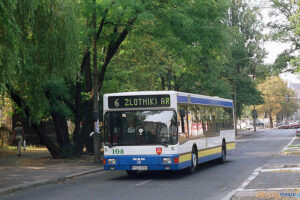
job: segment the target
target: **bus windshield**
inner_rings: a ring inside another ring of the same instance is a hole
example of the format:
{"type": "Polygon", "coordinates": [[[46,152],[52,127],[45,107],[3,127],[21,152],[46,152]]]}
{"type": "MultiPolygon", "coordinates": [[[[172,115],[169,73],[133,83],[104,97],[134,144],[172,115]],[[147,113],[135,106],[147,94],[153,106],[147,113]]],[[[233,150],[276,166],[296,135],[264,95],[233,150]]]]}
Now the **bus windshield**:
{"type": "Polygon", "coordinates": [[[107,112],[104,117],[105,128],[104,133],[104,143],[106,146],[137,145],[152,145],[159,144],[164,145],[173,144],[177,144],[178,139],[177,128],[177,117],[176,112],[172,111],[154,110],[156,111],[121,111],[107,112]]]}

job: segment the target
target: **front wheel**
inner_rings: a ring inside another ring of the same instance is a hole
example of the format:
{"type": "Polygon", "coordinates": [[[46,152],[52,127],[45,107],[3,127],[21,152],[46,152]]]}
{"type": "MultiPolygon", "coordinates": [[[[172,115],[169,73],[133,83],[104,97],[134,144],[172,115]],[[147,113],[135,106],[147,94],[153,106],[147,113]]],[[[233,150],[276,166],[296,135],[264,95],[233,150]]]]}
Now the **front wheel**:
{"type": "Polygon", "coordinates": [[[191,174],[195,173],[197,165],[198,160],[197,157],[197,153],[195,149],[196,148],[193,148],[191,156],[191,166],[189,167],[187,172],[189,173],[187,174],[191,174]]]}

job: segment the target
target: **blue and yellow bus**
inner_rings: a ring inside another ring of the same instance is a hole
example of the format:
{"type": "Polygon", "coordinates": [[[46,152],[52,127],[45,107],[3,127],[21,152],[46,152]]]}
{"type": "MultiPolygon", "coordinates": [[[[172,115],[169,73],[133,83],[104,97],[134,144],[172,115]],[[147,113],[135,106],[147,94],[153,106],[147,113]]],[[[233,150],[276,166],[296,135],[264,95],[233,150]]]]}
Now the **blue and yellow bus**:
{"type": "Polygon", "coordinates": [[[104,121],[104,157],[103,161],[105,170],[125,170],[130,175],[135,175],[138,171],[149,170],[179,170],[187,168],[190,173],[195,172],[196,165],[201,163],[216,159],[221,162],[225,162],[227,153],[235,148],[235,139],[233,111],[233,104],[232,100],[220,98],[173,91],[149,91],[145,92],[132,92],[105,94],[103,99],[104,121]]]}

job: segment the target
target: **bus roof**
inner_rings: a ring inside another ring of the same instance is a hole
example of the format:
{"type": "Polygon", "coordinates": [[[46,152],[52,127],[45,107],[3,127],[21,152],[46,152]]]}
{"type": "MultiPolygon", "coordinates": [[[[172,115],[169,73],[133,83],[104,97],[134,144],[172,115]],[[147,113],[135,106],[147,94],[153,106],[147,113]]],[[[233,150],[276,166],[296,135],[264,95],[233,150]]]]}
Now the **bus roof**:
{"type": "Polygon", "coordinates": [[[215,96],[209,96],[194,94],[181,92],[173,91],[136,91],[134,92],[130,92],[114,93],[106,94],[105,93],[104,98],[108,98],[110,96],[125,96],[146,95],[157,95],[168,94],[172,96],[177,96],[177,103],[188,104],[192,104],[207,105],[216,106],[233,107],[233,101],[229,99],[226,99],[215,96]]]}

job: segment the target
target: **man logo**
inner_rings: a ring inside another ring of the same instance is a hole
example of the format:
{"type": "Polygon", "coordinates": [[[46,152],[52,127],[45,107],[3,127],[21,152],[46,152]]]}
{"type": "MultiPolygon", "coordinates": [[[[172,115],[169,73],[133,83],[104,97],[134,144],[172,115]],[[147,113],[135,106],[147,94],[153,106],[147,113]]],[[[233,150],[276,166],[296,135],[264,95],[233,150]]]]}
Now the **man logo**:
{"type": "Polygon", "coordinates": [[[137,164],[141,164],[143,160],[144,162],[145,160],[145,158],[133,158],[133,161],[136,161],[137,164]]]}

